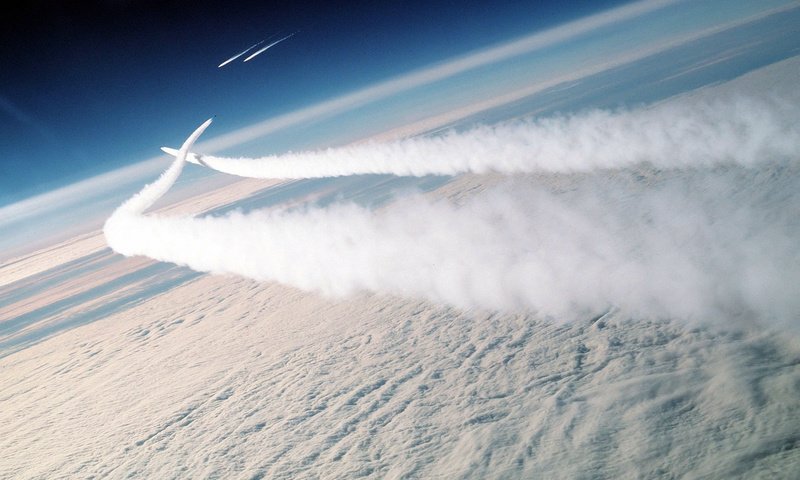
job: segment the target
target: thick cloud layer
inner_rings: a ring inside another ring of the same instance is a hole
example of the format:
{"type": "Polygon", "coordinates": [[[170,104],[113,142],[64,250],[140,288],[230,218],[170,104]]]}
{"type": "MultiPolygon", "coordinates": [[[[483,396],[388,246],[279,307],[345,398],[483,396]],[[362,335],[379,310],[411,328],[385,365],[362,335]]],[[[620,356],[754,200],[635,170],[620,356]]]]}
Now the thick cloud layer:
{"type": "MultiPolygon", "coordinates": [[[[260,280],[275,281],[330,295],[344,295],[363,290],[426,298],[459,306],[508,310],[529,308],[560,320],[614,308],[636,317],[765,322],[794,325],[800,312],[800,249],[796,248],[800,232],[800,176],[793,158],[798,152],[797,111],[774,100],[738,100],[701,104],[677,101],[646,109],[623,112],[593,112],[579,116],[523,122],[430,138],[418,138],[382,145],[368,144],[307,154],[291,154],[252,162],[202,157],[210,166],[241,175],[297,178],[372,172],[408,174],[471,172],[588,172],[583,174],[510,176],[496,186],[457,205],[420,196],[406,197],[379,211],[348,204],[198,218],[142,215],[141,205],[154,201],[152,192],[164,192],[178,175],[166,175],[147,190],[137,208],[119,208],[104,227],[110,247],[124,255],[143,255],[205,271],[240,275],[260,280]]],[[[179,168],[183,155],[179,154],[171,169],[179,168]]]]}

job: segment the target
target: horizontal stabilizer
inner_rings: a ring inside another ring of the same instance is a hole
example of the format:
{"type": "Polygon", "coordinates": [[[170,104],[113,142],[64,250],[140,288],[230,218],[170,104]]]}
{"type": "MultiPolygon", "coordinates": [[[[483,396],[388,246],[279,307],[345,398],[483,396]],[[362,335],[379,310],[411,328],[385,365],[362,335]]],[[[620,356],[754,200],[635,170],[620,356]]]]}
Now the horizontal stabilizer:
{"type": "MultiPolygon", "coordinates": [[[[186,157],[186,161],[194,164],[206,166],[206,164],[202,161],[202,157],[195,153],[189,152],[186,157]]],[[[161,147],[161,150],[169,155],[175,157],[179,154],[179,150],[174,148],[166,147],[161,147]]]]}

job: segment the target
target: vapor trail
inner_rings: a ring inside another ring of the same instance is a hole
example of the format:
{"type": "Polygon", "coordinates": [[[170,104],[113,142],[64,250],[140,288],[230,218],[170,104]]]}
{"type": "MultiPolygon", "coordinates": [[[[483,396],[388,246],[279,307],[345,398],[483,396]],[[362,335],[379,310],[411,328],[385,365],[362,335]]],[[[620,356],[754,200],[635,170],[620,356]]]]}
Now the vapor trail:
{"type": "Polygon", "coordinates": [[[278,40],[271,43],[255,52],[246,58],[245,58],[244,62],[248,61],[267,50],[270,48],[295,35],[296,32],[288,35],[278,40]]]}
{"type": "Polygon", "coordinates": [[[219,65],[218,68],[220,68],[229,63],[235,60],[251,50],[259,45],[260,45],[270,38],[269,36],[268,38],[260,41],[254,44],[243,51],[226,60],[219,65]]]}
{"type": "Polygon", "coordinates": [[[121,254],[146,256],[207,272],[239,275],[261,281],[274,281],[335,296],[365,291],[420,297],[457,306],[506,310],[529,309],[564,320],[615,307],[633,317],[769,322],[796,327],[800,316],[800,249],[796,246],[800,233],[800,164],[796,160],[800,147],[796,104],[775,99],[738,99],[713,102],[670,102],[648,109],[602,112],[485,127],[439,137],[415,138],[387,144],[368,144],[247,161],[187,154],[210,120],[199,127],[176,153],[176,159],[163,176],[117,209],[103,227],[109,246],[121,254]],[[408,197],[378,211],[352,204],[269,210],[204,217],[144,215],[144,211],[168,190],[189,158],[238,175],[302,178],[359,173],[412,173],[583,171],[591,175],[547,177],[508,177],[495,187],[472,195],[458,205],[419,196],[408,197]],[[635,166],[646,161],[657,167],[635,166]]]}
{"type": "Polygon", "coordinates": [[[233,274],[261,281],[274,281],[331,296],[344,296],[366,290],[435,301],[466,308],[475,307],[504,310],[531,309],[563,321],[614,307],[638,319],[678,318],[708,321],[751,321],[796,324],[800,307],[800,256],[796,244],[800,228],[794,217],[800,195],[797,171],[777,170],[766,176],[770,183],[756,186],[759,173],[737,167],[731,171],[712,174],[700,171],[685,177],[671,177],[637,190],[618,177],[590,177],[572,184],[566,194],[541,185],[506,182],[458,206],[417,196],[398,201],[388,209],[377,211],[351,204],[335,204],[327,208],[281,209],[201,217],[116,213],[105,226],[108,243],[115,251],[127,255],[142,255],[217,274],[233,274]]]}
{"type": "MultiPolygon", "coordinates": [[[[226,173],[245,177],[293,179],[331,177],[359,174],[388,174],[414,176],[496,172],[507,174],[538,172],[586,172],[599,169],[621,169],[646,162],[658,168],[697,168],[723,164],[754,166],[765,159],[778,160],[794,158],[800,150],[800,110],[779,98],[738,97],[733,99],[710,101],[674,101],[648,108],[612,111],[596,110],[574,115],[519,121],[492,126],[479,126],[463,132],[450,131],[441,135],[409,138],[387,143],[370,142],[322,150],[269,156],[260,158],[230,158],[190,153],[186,160],[226,173]]],[[[164,147],[163,151],[175,156],[176,150],[164,147]]]]}
{"type": "Polygon", "coordinates": [[[108,221],[111,221],[117,213],[124,212],[131,214],[141,214],[155,203],[160,198],[165,194],[178,178],[183,168],[188,151],[199,137],[212,122],[213,119],[208,119],[195,130],[186,140],[177,153],[176,158],[167,170],[160,176],[158,180],[145,186],[140,192],[136,194],[120,206],[108,221]]]}

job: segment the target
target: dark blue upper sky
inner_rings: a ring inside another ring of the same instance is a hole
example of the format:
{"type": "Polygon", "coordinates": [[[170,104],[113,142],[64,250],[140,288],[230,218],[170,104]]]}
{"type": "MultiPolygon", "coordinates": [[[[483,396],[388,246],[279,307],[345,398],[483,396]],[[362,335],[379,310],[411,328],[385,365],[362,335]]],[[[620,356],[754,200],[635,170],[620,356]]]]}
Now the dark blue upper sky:
{"type": "Polygon", "coordinates": [[[263,118],[322,100],[457,55],[577,18],[627,2],[616,0],[483,1],[465,0],[444,2],[399,1],[331,3],[84,0],[80,2],[34,0],[22,2],[3,13],[0,41],[0,206],[158,153],[156,147],[182,137],[193,126],[214,113],[225,119],[225,129],[234,129],[263,118]],[[219,70],[218,63],[270,34],[300,32],[294,37],[248,63],[235,62],[219,70]]]}

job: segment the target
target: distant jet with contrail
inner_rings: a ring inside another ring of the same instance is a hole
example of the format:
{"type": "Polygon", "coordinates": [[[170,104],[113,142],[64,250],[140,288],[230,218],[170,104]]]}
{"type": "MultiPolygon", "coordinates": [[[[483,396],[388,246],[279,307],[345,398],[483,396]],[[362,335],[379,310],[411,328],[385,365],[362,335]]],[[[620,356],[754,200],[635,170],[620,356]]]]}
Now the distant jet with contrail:
{"type": "Polygon", "coordinates": [[[260,45],[270,38],[269,36],[268,38],[264,39],[249,47],[243,51],[226,60],[219,65],[218,68],[220,68],[229,63],[235,60],[251,50],[259,45],[260,45]]]}
{"type": "Polygon", "coordinates": [[[294,32],[273,42],[257,51],[252,54],[246,58],[245,58],[244,62],[248,61],[267,50],[268,49],[289,38],[296,34],[298,32],[294,32]]]}

